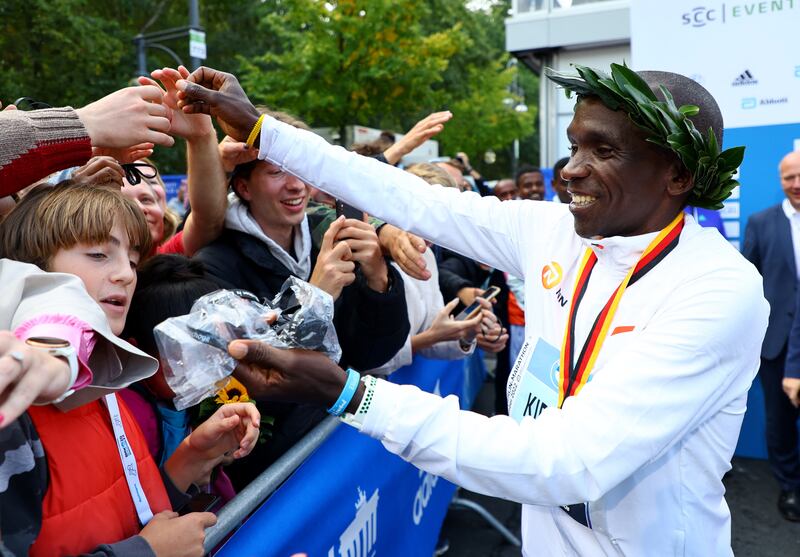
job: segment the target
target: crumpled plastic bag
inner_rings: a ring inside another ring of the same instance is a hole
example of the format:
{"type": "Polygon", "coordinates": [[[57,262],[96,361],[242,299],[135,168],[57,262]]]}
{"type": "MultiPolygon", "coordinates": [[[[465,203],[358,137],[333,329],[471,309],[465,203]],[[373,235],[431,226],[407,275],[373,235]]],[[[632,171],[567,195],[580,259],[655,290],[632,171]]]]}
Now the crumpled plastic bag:
{"type": "Polygon", "coordinates": [[[227,344],[234,339],[258,339],[278,348],[301,348],[323,352],[337,363],[342,355],[333,321],[334,305],[331,295],[296,277],[289,277],[273,300],[260,302],[257,297],[246,291],[219,290],[199,298],[193,305],[190,314],[168,319],[155,327],[154,334],[161,358],[166,381],[175,393],[174,403],[177,410],[183,410],[213,395],[224,385],[236,366],[236,361],[227,352],[227,344]],[[267,324],[266,315],[277,312],[277,321],[272,325],[267,324]]]}

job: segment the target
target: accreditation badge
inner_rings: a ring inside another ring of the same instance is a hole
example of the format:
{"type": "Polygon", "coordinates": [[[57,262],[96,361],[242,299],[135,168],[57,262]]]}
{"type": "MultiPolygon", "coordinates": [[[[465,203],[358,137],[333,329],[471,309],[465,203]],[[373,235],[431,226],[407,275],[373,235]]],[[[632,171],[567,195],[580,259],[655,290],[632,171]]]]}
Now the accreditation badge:
{"type": "Polygon", "coordinates": [[[518,422],[528,415],[535,419],[546,408],[550,406],[557,407],[558,403],[559,362],[560,350],[540,338],[529,337],[523,345],[510,374],[507,389],[509,415],[518,422]]]}

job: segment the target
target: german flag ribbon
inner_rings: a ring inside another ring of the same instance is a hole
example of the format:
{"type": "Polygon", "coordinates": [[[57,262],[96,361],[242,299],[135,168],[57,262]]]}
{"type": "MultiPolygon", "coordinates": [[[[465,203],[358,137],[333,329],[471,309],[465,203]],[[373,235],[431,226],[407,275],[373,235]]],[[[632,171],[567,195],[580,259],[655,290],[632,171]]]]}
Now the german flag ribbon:
{"type": "Polygon", "coordinates": [[[563,404],[565,399],[578,393],[588,380],[594,365],[608,332],[619,303],[626,288],[634,284],[661,261],[677,246],[684,223],[684,214],[682,210],[669,225],[662,230],[644,251],[636,264],[629,271],[596,318],[584,345],[575,361],[574,333],[577,311],[585,293],[593,270],[597,262],[597,257],[590,247],[586,249],[580,264],[561,348],[559,380],[559,409],[563,404]]]}

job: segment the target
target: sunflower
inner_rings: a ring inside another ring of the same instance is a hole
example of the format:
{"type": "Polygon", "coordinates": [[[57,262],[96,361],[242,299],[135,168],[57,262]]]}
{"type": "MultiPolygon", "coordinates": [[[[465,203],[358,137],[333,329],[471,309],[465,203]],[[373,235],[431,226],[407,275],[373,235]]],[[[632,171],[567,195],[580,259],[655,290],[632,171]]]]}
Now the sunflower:
{"type": "Polygon", "coordinates": [[[246,388],[235,378],[231,377],[225,386],[217,392],[216,398],[214,400],[218,405],[241,402],[253,402],[249,397],[246,388]]]}

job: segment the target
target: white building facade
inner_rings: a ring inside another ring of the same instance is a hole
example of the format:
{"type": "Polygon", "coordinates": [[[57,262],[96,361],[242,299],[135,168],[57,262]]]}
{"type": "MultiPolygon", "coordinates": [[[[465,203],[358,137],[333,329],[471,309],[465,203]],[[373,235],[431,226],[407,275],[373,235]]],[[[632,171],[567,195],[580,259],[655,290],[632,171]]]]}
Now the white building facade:
{"type": "MultiPolygon", "coordinates": [[[[561,71],[568,71],[572,63],[607,69],[611,62],[631,61],[630,0],[513,0],[511,17],[506,20],[506,49],[535,72],[540,74],[545,66],[561,71]]],[[[573,116],[574,99],[567,99],[563,91],[558,89],[548,80],[542,79],[540,83],[540,97],[539,102],[541,167],[550,167],[560,158],[569,155],[569,145],[566,138],[566,128],[573,116]]]]}

